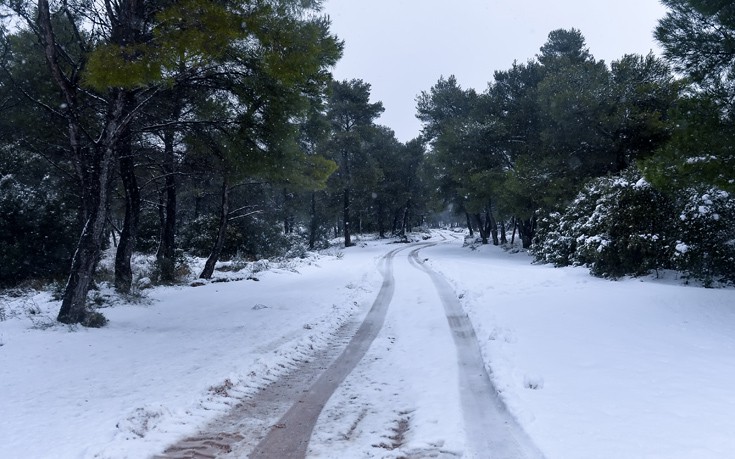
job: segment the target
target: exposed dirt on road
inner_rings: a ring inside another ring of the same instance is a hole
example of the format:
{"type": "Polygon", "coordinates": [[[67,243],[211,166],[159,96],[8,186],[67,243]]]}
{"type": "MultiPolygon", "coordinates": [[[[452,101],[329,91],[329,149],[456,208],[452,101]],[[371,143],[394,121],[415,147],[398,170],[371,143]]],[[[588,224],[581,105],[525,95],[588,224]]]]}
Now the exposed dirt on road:
{"type": "MultiPolygon", "coordinates": [[[[382,257],[379,268],[383,277],[381,288],[363,323],[349,322],[338,331],[332,344],[309,359],[300,363],[296,369],[235,407],[231,413],[211,424],[198,435],[184,440],[168,448],[158,459],[225,458],[302,459],[306,456],[313,430],[322,411],[332,395],[363,358],[383,327],[396,287],[393,274],[393,258],[402,250],[411,249],[407,259],[413,267],[427,274],[436,293],[429,296],[431,303],[437,307],[430,317],[437,317],[441,326],[441,312],[443,308],[456,350],[458,369],[459,397],[453,406],[460,402],[466,437],[465,452],[444,451],[438,446],[425,451],[413,450],[406,453],[409,457],[454,457],[508,459],[539,459],[543,457],[500,400],[481,355],[474,329],[447,280],[429,267],[421,257],[420,250],[435,246],[436,242],[424,242],[394,249],[382,257]]],[[[392,452],[402,447],[411,428],[411,416],[405,413],[396,422],[385,442],[373,446],[392,452]]],[[[353,427],[343,434],[345,441],[349,441],[353,431],[367,412],[364,408],[357,415],[353,427]]]]}
{"type": "Polygon", "coordinates": [[[348,323],[339,330],[333,343],[310,360],[302,362],[296,369],[262,390],[252,398],[244,401],[238,405],[225,417],[211,424],[198,435],[185,439],[170,447],[155,459],[240,458],[244,457],[281,459],[304,458],[311,434],[322,408],[334,391],[362,358],[382,327],[393,293],[392,257],[406,246],[390,251],[381,259],[380,270],[384,279],[377,297],[362,324],[348,323]]]}

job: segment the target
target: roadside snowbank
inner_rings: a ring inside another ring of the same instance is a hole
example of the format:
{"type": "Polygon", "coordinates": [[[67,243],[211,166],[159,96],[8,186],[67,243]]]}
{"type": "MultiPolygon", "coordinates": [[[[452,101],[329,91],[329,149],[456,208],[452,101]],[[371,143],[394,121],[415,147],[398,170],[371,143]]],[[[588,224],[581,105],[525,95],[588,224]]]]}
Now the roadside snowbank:
{"type": "MultiPolygon", "coordinates": [[[[162,451],[167,444],[195,432],[199,426],[228,410],[238,397],[254,391],[287,370],[291,364],[325,345],[331,333],[355,314],[365,310],[382,279],[374,266],[383,249],[357,247],[349,250],[349,263],[339,253],[312,258],[284,269],[273,266],[257,274],[258,282],[250,280],[207,284],[199,287],[160,287],[148,291],[146,301],[136,305],[116,304],[102,310],[111,323],[100,330],[65,326],[54,323],[59,304],[46,292],[17,298],[0,297],[0,411],[0,458],[143,458],[162,451]]],[[[237,277],[237,273],[220,273],[224,276],[237,277]]]]}
{"type": "Polygon", "coordinates": [[[523,253],[511,254],[490,245],[474,251],[445,245],[421,251],[433,266],[451,280],[473,322],[488,366],[492,366],[492,376],[506,403],[549,459],[617,459],[622,458],[649,459],[726,459],[735,453],[735,385],[735,289],[707,289],[652,279],[629,279],[616,282],[592,278],[585,267],[557,269],[547,265],[530,265],[530,258],[523,253]]]}

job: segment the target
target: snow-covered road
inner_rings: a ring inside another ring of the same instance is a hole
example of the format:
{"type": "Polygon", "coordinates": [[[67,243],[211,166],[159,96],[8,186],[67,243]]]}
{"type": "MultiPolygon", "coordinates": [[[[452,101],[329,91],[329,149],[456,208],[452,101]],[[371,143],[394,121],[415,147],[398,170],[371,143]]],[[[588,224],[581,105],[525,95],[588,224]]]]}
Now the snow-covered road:
{"type": "Polygon", "coordinates": [[[419,255],[420,247],[409,252],[409,260],[414,267],[423,271],[429,276],[443,305],[446,316],[456,347],[459,370],[459,385],[467,443],[467,457],[520,458],[539,458],[543,456],[516,421],[508,412],[489,376],[471,320],[463,309],[453,288],[444,277],[425,264],[428,259],[421,259],[419,255]]]}
{"type": "Polygon", "coordinates": [[[442,276],[423,264],[419,251],[437,243],[419,243],[390,251],[380,262],[384,282],[366,319],[344,351],[305,394],[297,399],[250,456],[261,458],[303,458],[307,452],[312,457],[380,457],[391,451],[406,457],[430,457],[451,456],[471,458],[527,459],[543,457],[505,408],[487,373],[472,325],[449,284],[442,276]],[[325,405],[337,390],[337,398],[354,400],[360,396],[351,390],[355,382],[339,387],[357,365],[361,392],[367,383],[382,392],[390,391],[393,399],[390,404],[378,404],[366,398],[365,403],[346,403],[327,412],[314,433],[314,425],[325,405]],[[347,431],[334,432],[341,419],[352,419],[347,431]],[[379,334],[391,344],[370,346],[379,334]],[[387,316],[390,332],[381,331],[387,316]],[[308,449],[313,432],[314,444],[308,449]],[[393,367],[386,370],[381,366],[387,364],[393,367]],[[403,406],[400,412],[395,411],[396,406],[403,406]],[[404,371],[410,361],[410,371],[404,371]],[[368,351],[370,357],[362,361],[368,351]]]}
{"type": "Polygon", "coordinates": [[[419,251],[435,246],[436,242],[423,242],[396,248],[381,257],[377,267],[383,276],[383,283],[365,319],[337,357],[326,353],[298,367],[286,378],[289,383],[277,382],[225,417],[225,422],[216,422],[203,432],[168,449],[160,458],[183,458],[209,454],[223,456],[275,459],[295,459],[308,457],[382,457],[399,454],[403,457],[448,457],[518,459],[534,459],[543,457],[504,406],[487,373],[472,325],[448,282],[424,263],[419,251]],[[390,405],[366,399],[364,404],[348,403],[326,412],[316,430],[317,422],[325,406],[337,391],[336,399],[347,397],[354,401],[367,386],[393,393],[390,405]],[[270,405],[273,399],[280,400],[285,414],[269,426],[260,424],[261,432],[248,428],[265,415],[261,405],[270,405]],[[361,387],[353,392],[354,383],[342,384],[357,366],[361,387]],[[347,431],[333,432],[341,419],[353,419],[347,431]],[[378,336],[390,342],[390,346],[372,345],[378,336]],[[315,368],[326,368],[315,378],[315,368]],[[262,439],[253,449],[253,437],[262,439]],[[393,366],[387,370],[375,362],[393,366]],[[387,319],[389,332],[382,331],[387,319]],[[410,361],[411,371],[404,371],[410,361]],[[395,406],[403,406],[397,414],[395,406]]]}
{"type": "Polygon", "coordinates": [[[660,278],[627,279],[615,282],[592,278],[585,269],[531,265],[528,255],[485,245],[474,250],[462,246],[463,236],[444,231],[415,246],[363,240],[357,247],[283,264],[253,264],[250,273],[260,281],[212,283],[201,287],[155,288],[140,305],[112,304],[103,310],[111,323],[100,331],[66,327],[52,322],[59,305],[45,292],[27,296],[0,296],[0,458],[136,459],[153,457],[183,438],[195,438],[204,427],[219,425],[219,438],[209,438],[211,449],[221,457],[244,457],[272,430],[282,430],[278,420],[340,355],[384,290],[379,266],[393,252],[393,290],[382,327],[374,328],[372,343],[320,411],[306,448],[307,458],[489,458],[496,438],[481,434],[501,430],[485,423],[482,392],[497,393],[513,419],[503,423],[516,443],[532,450],[534,443],[547,459],[730,459],[735,451],[735,388],[735,289],[707,289],[685,285],[671,272],[660,278]],[[457,350],[475,332],[468,342],[481,352],[457,350]],[[484,382],[467,382],[474,373],[484,382]]]}

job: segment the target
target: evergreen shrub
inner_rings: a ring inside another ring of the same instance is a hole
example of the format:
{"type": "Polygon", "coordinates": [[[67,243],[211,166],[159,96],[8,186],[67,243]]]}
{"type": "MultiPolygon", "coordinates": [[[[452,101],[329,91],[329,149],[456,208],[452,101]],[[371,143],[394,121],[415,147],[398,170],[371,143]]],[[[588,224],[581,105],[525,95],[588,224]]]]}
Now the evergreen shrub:
{"type": "Polygon", "coordinates": [[[0,286],[5,287],[15,286],[32,279],[52,280],[66,276],[78,236],[78,228],[75,217],[76,213],[51,187],[27,186],[10,174],[0,176],[0,256],[0,286]]]}
{"type": "Polygon", "coordinates": [[[627,275],[644,275],[655,269],[670,267],[674,248],[672,229],[673,204],[670,198],[655,189],[644,180],[637,169],[631,168],[620,175],[598,178],[589,182],[563,213],[553,214],[540,220],[540,226],[532,251],[537,261],[553,263],[557,266],[576,265],[590,266],[591,273],[597,276],[615,278],[627,275]]]}
{"type": "Polygon", "coordinates": [[[735,197],[724,191],[714,188],[697,189],[691,188],[681,192],[680,212],[677,219],[678,237],[675,246],[674,260],[677,268],[686,273],[690,278],[702,281],[707,287],[717,283],[735,283],[735,197]]]}

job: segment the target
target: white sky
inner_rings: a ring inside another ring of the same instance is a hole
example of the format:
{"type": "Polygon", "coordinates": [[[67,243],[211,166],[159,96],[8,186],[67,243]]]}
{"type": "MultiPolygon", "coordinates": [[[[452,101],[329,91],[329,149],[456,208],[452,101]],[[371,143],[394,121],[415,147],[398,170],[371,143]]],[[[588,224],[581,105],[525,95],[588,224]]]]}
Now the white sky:
{"type": "Polygon", "coordinates": [[[331,17],[333,30],[345,43],[344,56],[333,71],[337,80],[359,78],[371,84],[373,101],[382,100],[386,110],[379,122],[393,129],[402,142],[418,136],[421,124],[415,117],[415,98],[421,91],[430,89],[441,76],[455,75],[462,86],[484,91],[495,70],[509,69],[515,59],[522,62],[534,57],[552,30],[573,27],[582,31],[592,55],[609,63],[629,53],[645,54],[659,51],[651,34],[657,22],[667,11],[657,0],[517,0],[513,1],[495,0],[325,0],[323,12],[331,17]]]}

